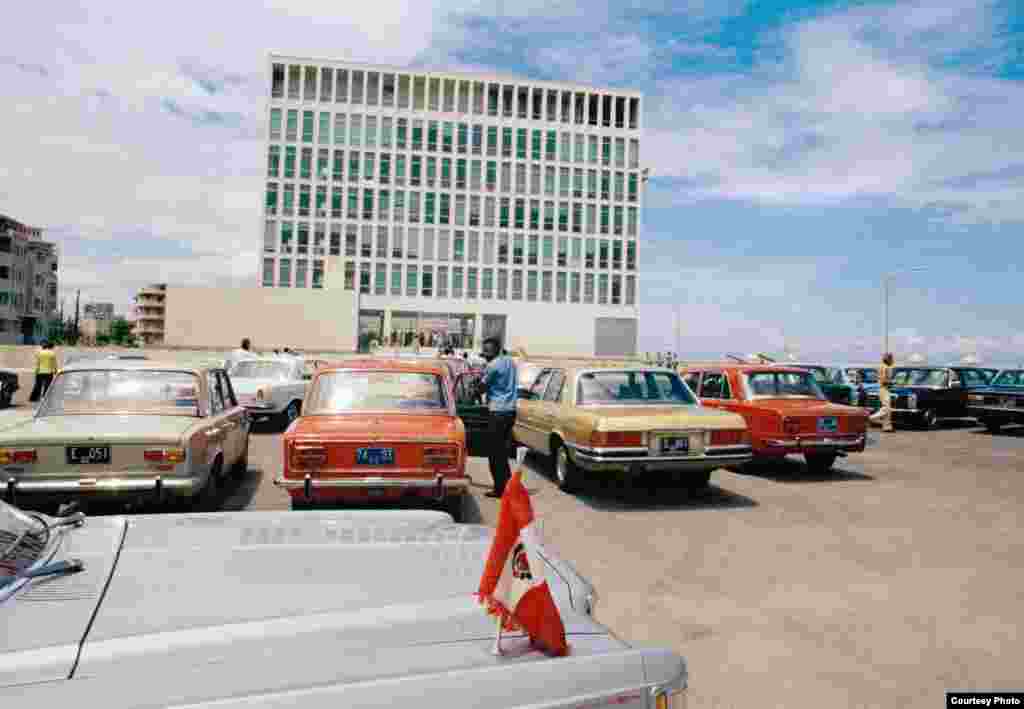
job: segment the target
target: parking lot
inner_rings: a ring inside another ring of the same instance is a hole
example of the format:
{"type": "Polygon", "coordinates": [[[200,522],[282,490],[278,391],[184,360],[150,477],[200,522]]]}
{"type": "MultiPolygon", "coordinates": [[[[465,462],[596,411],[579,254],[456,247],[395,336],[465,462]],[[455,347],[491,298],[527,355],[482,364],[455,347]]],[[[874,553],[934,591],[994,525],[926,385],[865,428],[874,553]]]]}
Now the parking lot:
{"type": "MultiPolygon", "coordinates": [[[[1024,610],[1024,546],[1021,505],[1024,500],[1024,429],[1010,429],[996,437],[966,422],[929,432],[903,431],[883,436],[868,452],[839,461],[833,474],[813,476],[797,461],[773,468],[715,472],[710,490],[694,498],[683,491],[593,485],[576,497],[560,492],[550,480],[546,459],[529,456],[527,484],[547,542],[594,582],[600,594],[596,617],[629,643],[672,647],[687,657],[691,672],[690,707],[942,706],[947,688],[1020,689],[1024,610]]],[[[259,432],[252,436],[248,475],[224,491],[224,509],[288,509],[287,496],[272,485],[281,457],[281,433],[259,432]]],[[[495,524],[499,501],[482,496],[490,484],[485,459],[472,459],[470,469],[474,482],[466,521],[495,524]]],[[[27,415],[21,406],[4,417],[27,415]]]]}
{"type": "MultiPolygon", "coordinates": [[[[1014,428],[995,438],[966,423],[931,432],[904,431],[886,436],[865,454],[841,460],[832,475],[811,478],[797,461],[776,469],[716,473],[708,493],[694,499],[681,492],[595,486],[577,498],[562,493],[551,483],[544,458],[528,457],[528,485],[548,542],[596,584],[600,597],[596,616],[627,642],[671,646],[686,656],[691,668],[691,707],[943,706],[943,690],[954,688],[1020,689],[1024,613],[1024,539],[1021,535],[1024,494],[1024,430],[1014,428]]],[[[288,499],[269,482],[280,463],[280,434],[254,435],[249,478],[230,493],[225,505],[232,509],[286,509],[288,499]]],[[[468,520],[494,524],[499,502],[482,496],[490,481],[485,459],[471,460],[474,484],[468,520]]]]}

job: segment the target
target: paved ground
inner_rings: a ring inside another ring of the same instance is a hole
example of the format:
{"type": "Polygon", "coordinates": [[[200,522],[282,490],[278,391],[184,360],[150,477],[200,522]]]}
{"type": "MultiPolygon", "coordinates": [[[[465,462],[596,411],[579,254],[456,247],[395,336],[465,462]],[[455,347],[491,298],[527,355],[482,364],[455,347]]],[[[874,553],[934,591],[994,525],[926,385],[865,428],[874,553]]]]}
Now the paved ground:
{"type": "MultiPolygon", "coordinates": [[[[530,456],[528,484],[548,542],[592,580],[599,591],[598,618],[630,643],[672,646],[687,657],[692,672],[691,707],[943,706],[943,691],[952,688],[1020,689],[1024,683],[1021,659],[1024,655],[1024,538],[1021,534],[1024,497],[1024,431],[1018,429],[996,437],[962,425],[933,432],[906,431],[886,436],[874,450],[841,461],[834,475],[812,478],[798,462],[755,473],[719,471],[708,493],[694,500],[682,493],[595,487],[577,498],[562,493],[549,481],[547,460],[530,456]]],[[[230,508],[284,508],[288,501],[268,483],[280,459],[280,435],[254,435],[251,477],[228,500],[230,508]]],[[[471,470],[475,482],[469,520],[494,524],[498,502],[482,496],[489,478],[484,460],[473,459],[471,470]]]]}
{"type": "MultiPolygon", "coordinates": [[[[708,493],[694,499],[679,491],[655,492],[596,487],[574,498],[559,491],[549,480],[545,459],[528,457],[528,484],[548,542],[596,584],[600,597],[596,616],[619,636],[633,644],[672,646],[688,658],[691,671],[690,707],[944,706],[943,691],[950,688],[1019,689],[1023,688],[1024,538],[1021,533],[1024,496],[1024,430],[1016,429],[995,437],[965,425],[932,432],[907,431],[889,435],[867,453],[841,461],[833,475],[812,478],[798,462],[763,471],[717,472],[708,493]]],[[[227,509],[286,509],[288,499],[270,484],[281,458],[280,434],[253,435],[249,476],[226,494],[227,509]]],[[[498,502],[482,496],[489,480],[485,461],[474,459],[470,470],[475,481],[468,519],[494,524],[498,502]]]]}

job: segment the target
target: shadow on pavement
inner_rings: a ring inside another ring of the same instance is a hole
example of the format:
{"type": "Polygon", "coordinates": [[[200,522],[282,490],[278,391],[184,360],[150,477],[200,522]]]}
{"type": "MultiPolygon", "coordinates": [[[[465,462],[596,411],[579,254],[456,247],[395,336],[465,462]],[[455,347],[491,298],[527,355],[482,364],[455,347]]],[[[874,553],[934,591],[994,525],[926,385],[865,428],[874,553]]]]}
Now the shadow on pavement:
{"type": "MultiPolygon", "coordinates": [[[[794,483],[835,482],[852,481],[873,481],[877,479],[870,475],[838,467],[824,473],[810,471],[804,462],[789,458],[779,461],[768,461],[756,463],[749,463],[742,467],[730,470],[739,474],[756,476],[781,482],[794,483]]],[[[837,465],[841,465],[841,458],[837,465]]]]}
{"type": "Polygon", "coordinates": [[[251,505],[264,479],[264,470],[257,468],[249,467],[245,475],[237,479],[229,478],[221,483],[222,487],[219,493],[219,502],[218,507],[219,511],[243,511],[251,505]]]}
{"type": "Polygon", "coordinates": [[[645,485],[639,482],[619,481],[591,482],[575,496],[586,506],[598,511],[629,511],[638,512],[668,509],[691,510],[752,508],[759,504],[756,500],[711,484],[705,488],[692,491],[684,487],[645,485]]]}

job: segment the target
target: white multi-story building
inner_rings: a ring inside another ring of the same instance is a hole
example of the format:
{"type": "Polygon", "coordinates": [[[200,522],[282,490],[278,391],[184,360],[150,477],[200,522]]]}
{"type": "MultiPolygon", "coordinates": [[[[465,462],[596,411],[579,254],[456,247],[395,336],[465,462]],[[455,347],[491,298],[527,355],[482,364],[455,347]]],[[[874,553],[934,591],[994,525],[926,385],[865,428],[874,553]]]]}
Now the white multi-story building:
{"type": "Polygon", "coordinates": [[[637,329],[637,266],[644,181],[640,164],[642,102],[640,93],[479,74],[459,74],[270,55],[264,232],[261,236],[261,286],[280,288],[342,288],[356,293],[361,338],[406,345],[416,337],[429,346],[445,340],[459,347],[479,346],[481,335],[494,334],[537,351],[615,355],[635,353],[637,329]]]}
{"type": "Polygon", "coordinates": [[[59,253],[56,244],[42,239],[43,229],[29,226],[0,214],[0,344],[14,344],[38,342],[45,337],[51,320],[56,316],[57,302],[59,253]]]}

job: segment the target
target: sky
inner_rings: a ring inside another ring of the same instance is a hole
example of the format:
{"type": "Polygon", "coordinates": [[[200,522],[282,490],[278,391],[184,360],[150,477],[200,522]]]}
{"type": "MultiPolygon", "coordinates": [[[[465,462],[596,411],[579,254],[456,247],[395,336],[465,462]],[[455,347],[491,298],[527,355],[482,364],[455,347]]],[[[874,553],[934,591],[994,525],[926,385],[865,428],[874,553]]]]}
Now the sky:
{"type": "Polygon", "coordinates": [[[427,68],[492,72],[640,90],[645,96],[642,165],[650,170],[639,255],[640,351],[675,350],[687,357],[717,357],[726,352],[764,352],[832,362],[875,361],[883,345],[883,279],[890,283],[889,340],[898,357],[920,353],[932,363],[972,355],[996,365],[1024,362],[1021,261],[1024,245],[1024,6],[1017,0],[912,0],[881,2],[750,0],[634,0],[629,3],[570,2],[566,0],[377,0],[373,3],[273,0],[264,4],[183,0],[172,4],[53,1],[20,5],[0,50],[0,94],[5,111],[0,136],[0,212],[45,229],[61,250],[61,294],[70,303],[79,288],[84,302],[112,300],[124,311],[145,282],[227,286],[256,284],[264,160],[267,52],[427,68]]]}

